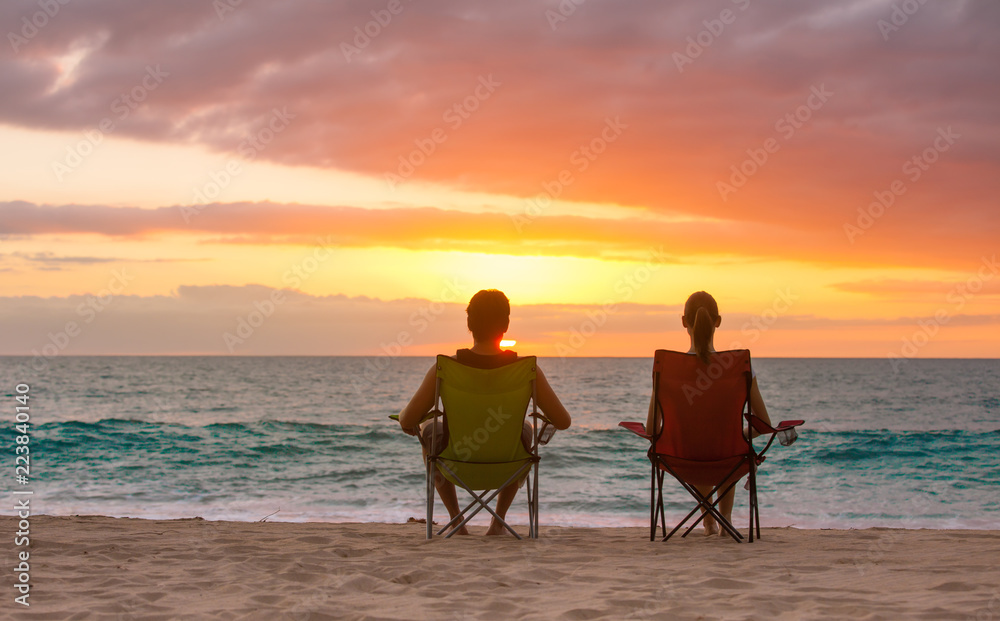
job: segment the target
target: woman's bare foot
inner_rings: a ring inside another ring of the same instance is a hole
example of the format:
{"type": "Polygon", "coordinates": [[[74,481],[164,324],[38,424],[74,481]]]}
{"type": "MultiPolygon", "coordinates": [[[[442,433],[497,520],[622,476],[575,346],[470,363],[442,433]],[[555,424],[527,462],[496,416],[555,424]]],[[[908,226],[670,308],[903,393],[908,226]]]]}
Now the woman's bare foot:
{"type": "Polygon", "coordinates": [[[709,517],[704,518],[703,522],[704,530],[704,535],[709,536],[719,534],[722,532],[720,528],[715,519],[709,516],[709,517]]]}
{"type": "MultiPolygon", "coordinates": [[[[725,537],[729,536],[729,533],[724,529],[720,528],[718,534],[721,537],[725,537]]],[[[732,523],[732,519],[731,515],[729,516],[724,516],[731,525],[732,523]]]]}

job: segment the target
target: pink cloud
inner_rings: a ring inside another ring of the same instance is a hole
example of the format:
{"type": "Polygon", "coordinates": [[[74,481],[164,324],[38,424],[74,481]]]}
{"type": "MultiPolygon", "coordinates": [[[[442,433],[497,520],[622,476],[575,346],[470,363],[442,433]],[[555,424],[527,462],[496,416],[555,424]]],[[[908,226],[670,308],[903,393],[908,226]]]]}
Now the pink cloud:
{"type": "MultiPolygon", "coordinates": [[[[938,128],[953,126],[963,139],[899,204],[916,226],[939,229],[985,221],[994,232],[998,133],[997,95],[1000,7],[993,3],[926,3],[897,31],[884,38],[878,23],[891,17],[892,3],[874,2],[835,6],[801,1],[582,4],[566,21],[552,24],[545,11],[558,11],[559,2],[513,1],[481,7],[440,0],[410,2],[354,56],[343,52],[371,19],[371,4],[245,1],[223,16],[203,0],[138,5],[123,0],[69,3],[16,52],[8,45],[0,53],[0,121],[21,127],[84,130],[113,115],[117,134],[164,142],[197,142],[223,152],[235,151],[248,134],[262,129],[273,109],[288,109],[296,118],[258,157],[283,163],[338,168],[382,177],[439,128],[446,137],[410,178],[531,197],[566,169],[576,177],[562,196],[762,222],[779,222],[798,229],[837,227],[901,174],[902,163],[925,150],[938,128]],[[716,186],[769,138],[778,138],[781,147],[738,193],[723,201],[716,186]],[[583,171],[571,161],[573,153],[596,138],[607,118],[619,117],[629,128],[583,171]],[[112,102],[140,84],[148,66],[159,66],[170,75],[138,107],[119,120],[112,102]],[[824,85],[835,94],[792,136],[784,139],[775,124],[806,102],[813,87],[824,85]],[[501,84],[456,124],[445,115],[473,95],[485,75],[501,84]],[[68,82],[57,87],[59,56],[82,46],[90,49],[68,82]],[[728,9],[736,18],[715,37],[701,34],[728,9]],[[678,67],[677,54],[693,54],[692,62],[678,67]],[[690,44],[700,36],[711,43],[699,51],[690,44]]],[[[28,0],[2,3],[0,22],[15,27],[38,7],[28,0]]]]}
{"type": "MultiPolygon", "coordinates": [[[[0,297],[0,317],[4,331],[0,355],[31,356],[38,368],[63,355],[130,354],[281,355],[349,355],[378,356],[389,361],[398,355],[434,355],[470,345],[465,322],[465,303],[422,299],[383,300],[369,297],[315,296],[289,289],[280,290],[260,285],[239,286],[182,286],[172,295],[145,296],[108,293],[49,297],[25,296],[0,297]]],[[[556,304],[520,305],[514,301],[510,337],[518,340],[517,350],[549,356],[624,355],[645,356],[657,347],[682,347],[687,342],[679,321],[680,305],[618,303],[613,306],[556,304]]],[[[832,334],[850,336],[866,330],[891,343],[920,323],[933,321],[933,317],[869,318],[838,319],[805,315],[787,315],[770,325],[759,344],[753,330],[755,316],[744,312],[727,312],[716,343],[766,346],[772,342],[790,341],[794,355],[844,355],[836,349],[816,351],[793,343],[832,334]]],[[[951,314],[947,330],[984,327],[994,332],[1000,327],[1000,314],[951,314]]],[[[865,350],[866,355],[885,355],[877,348],[865,350]]]]}

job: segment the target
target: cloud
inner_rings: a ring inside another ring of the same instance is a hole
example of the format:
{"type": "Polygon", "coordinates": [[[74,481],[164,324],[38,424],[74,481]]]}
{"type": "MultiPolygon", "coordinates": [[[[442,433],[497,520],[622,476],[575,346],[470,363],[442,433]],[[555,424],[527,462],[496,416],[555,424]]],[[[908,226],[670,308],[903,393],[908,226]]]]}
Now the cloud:
{"type": "MultiPolygon", "coordinates": [[[[896,32],[880,31],[879,20],[890,20],[894,3],[874,0],[832,4],[779,0],[771,2],[596,2],[579,5],[565,21],[552,22],[547,12],[560,11],[560,2],[521,0],[478,6],[443,0],[409,2],[383,26],[373,26],[370,3],[244,2],[222,16],[205,0],[137,4],[125,0],[95,0],[64,5],[48,24],[16,51],[8,44],[0,54],[0,122],[26,128],[83,131],[110,117],[117,135],[167,143],[197,143],[228,154],[265,127],[273,110],[287,108],[296,118],[256,157],[286,164],[334,168],[378,176],[393,172],[438,130],[444,132],[410,179],[532,197],[566,169],[575,180],[560,190],[562,198],[609,202],[752,222],[781,223],[795,230],[837,229],[896,179],[904,179],[900,167],[931,145],[939,128],[952,126],[962,140],[897,202],[897,209],[925,229],[931,226],[951,240],[984,219],[995,234],[999,132],[995,87],[1000,80],[997,31],[1000,5],[989,2],[924,3],[896,32]],[[772,137],[780,146],[738,192],[723,201],[716,186],[772,137]],[[823,86],[835,94],[786,140],[776,125],[806,103],[813,88],[823,86]],[[608,117],[629,126],[615,143],[601,146],[598,139],[608,117]],[[149,66],[170,74],[151,92],[140,91],[149,66]],[[500,84],[488,99],[475,98],[479,79],[490,76],[500,84]],[[123,99],[138,88],[143,101],[124,106],[123,99]],[[736,16],[728,26],[719,21],[724,9],[736,16]],[[345,54],[345,45],[358,45],[358,54],[345,54]],[[367,27],[375,37],[357,35],[367,27]]],[[[31,0],[0,4],[0,21],[14,28],[39,8],[31,0]]],[[[908,226],[880,223],[886,236],[905,237],[908,226]]]]}
{"type": "MultiPolygon", "coordinates": [[[[443,295],[440,300],[414,299],[384,300],[370,297],[316,296],[289,289],[276,289],[260,285],[218,286],[181,286],[171,295],[138,296],[105,292],[101,297],[92,295],[0,297],[0,324],[4,329],[0,355],[34,355],[38,368],[64,355],[117,354],[353,355],[378,356],[388,361],[398,355],[431,355],[470,345],[465,319],[465,299],[443,295]]],[[[646,356],[656,346],[679,347],[687,341],[680,325],[681,306],[624,303],[611,306],[562,304],[514,305],[509,336],[518,340],[521,352],[550,356],[608,354],[646,356]]],[[[768,324],[760,344],[788,333],[792,355],[825,355],[801,344],[832,333],[838,342],[867,330],[879,332],[890,343],[920,323],[934,321],[933,317],[833,319],[808,315],[788,315],[768,324]]],[[[716,342],[754,344],[761,335],[759,318],[747,313],[727,313],[716,342]]],[[[947,330],[975,327],[1000,328],[1000,314],[971,315],[951,314],[947,330]]],[[[875,355],[883,355],[884,345],[874,340],[875,355]]]]}
{"type": "Polygon", "coordinates": [[[83,354],[148,354],[375,355],[398,341],[401,331],[408,331],[414,343],[425,344],[465,339],[464,304],[408,299],[385,301],[366,297],[314,296],[288,289],[280,290],[260,285],[218,286],[181,286],[171,295],[144,296],[121,294],[55,296],[51,297],[25,296],[0,297],[0,320],[5,334],[0,350],[1,355],[39,355],[45,358],[83,354]]]}
{"type": "Polygon", "coordinates": [[[4,255],[0,253],[0,256],[7,256],[22,260],[31,263],[41,264],[47,266],[56,266],[67,264],[87,265],[120,261],[120,259],[105,257],[85,257],[57,256],[53,253],[49,252],[39,252],[33,253],[15,252],[4,255]]]}
{"type": "MultiPolygon", "coordinates": [[[[134,263],[169,263],[197,261],[206,261],[211,260],[206,258],[199,259],[173,258],[138,259],[125,259],[117,257],[75,256],[61,256],[49,251],[41,252],[22,252],[0,253],[0,264],[5,263],[26,266],[30,269],[37,269],[45,271],[60,271],[72,267],[125,262],[134,263]]],[[[15,271],[14,267],[5,267],[3,271],[15,271]]]]}
{"type": "Polygon", "coordinates": [[[715,219],[673,221],[646,217],[624,218],[597,218],[564,215],[531,217],[490,212],[474,213],[430,207],[370,209],[355,207],[268,203],[236,203],[203,205],[185,221],[186,206],[149,209],[95,205],[38,205],[22,201],[0,202],[0,233],[21,235],[96,234],[123,238],[173,234],[198,235],[204,243],[333,245],[347,247],[391,247],[415,250],[429,249],[521,255],[571,256],[617,260],[647,260],[651,249],[658,249],[662,261],[724,261],[728,256],[745,260],[790,260],[822,265],[877,265],[969,269],[971,252],[995,249],[995,239],[987,226],[949,244],[942,244],[939,232],[923,232],[924,236],[937,236],[933,254],[912,238],[900,239],[889,237],[876,244],[846,244],[839,230],[801,231],[780,224],[752,223],[715,219]]]}
{"type": "Polygon", "coordinates": [[[985,279],[979,274],[975,272],[970,273],[970,278],[964,281],[936,280],[915,280],[873,279],[832,284],[831,287],[840,291],[887,297],[902,297],[911,296],[926,299],[943,299],[949,292],[958,291],[987,296],[1000,295],[1000,280],[994,280],[995,273],[984,270],[985,279]]]}

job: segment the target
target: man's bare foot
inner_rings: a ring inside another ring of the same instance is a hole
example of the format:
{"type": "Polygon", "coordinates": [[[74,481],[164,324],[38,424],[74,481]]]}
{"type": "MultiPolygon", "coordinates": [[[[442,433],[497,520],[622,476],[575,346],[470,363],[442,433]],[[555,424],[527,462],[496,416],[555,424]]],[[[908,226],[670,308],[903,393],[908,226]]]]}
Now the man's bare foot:
{"type": "Polygon", "coordinates": [[[466,526],[464,526],[455,533],[457,535],[467,535],[465,536],[471,535],[466,526]]]}
{"type": "Polygon", "coordinates": [[[485,536],[501,536],[509,533],[508,532],[507,529],[500,523],[493,519],[489,528],[485,534],[485,536]]]}

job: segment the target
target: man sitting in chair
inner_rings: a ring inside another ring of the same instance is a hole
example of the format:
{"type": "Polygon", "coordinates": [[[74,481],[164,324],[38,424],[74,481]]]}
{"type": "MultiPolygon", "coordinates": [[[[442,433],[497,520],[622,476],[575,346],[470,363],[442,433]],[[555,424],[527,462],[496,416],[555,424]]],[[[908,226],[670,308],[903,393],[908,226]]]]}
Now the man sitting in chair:
{"type": "MultiPolygon", "coordinates": [[[[480,291],[473,296],[467,308],[467,325],[473,336],[472,348],[458,350],[453,358],[464,365],[485,369],[497,368],[517,360],[517,352],[501,349],[500,343],[509,326],[510,305],[503,291],[493,289],[480,291]]],[[[434,364],[426,374],[421,384],[409,402],[400,412],[399,422],[404,432],[413,435],[420,433],[425,447],[430,445],[433,434],[437,435],[435,445],[442,448],[446,443],[444,426],[440,421],[435,425],[430,421],[420,424],[421,419],[435,406],[434,400],[437,368],[434,364]]],[[[558,398],[540,369],[537,369],[536,386],[537,405],[556,429],[567,429],[571,423],[570,415],[558,398]]],[[[434,478],[437,492],[452,518],[460,513],[455,485],[441,475],[434,478]]],[[[496,512],[503,520],[520,487],[512,483],[502,489],[497,498],[496,512]]],[[[525,422],[522,439],[526,449],[531,450],[532,428],[530,423],[525,422]]],[[[495,517],[485,535],[500,535],[505,531],[502,525],[495,517]]],[[[457,534],[469,534],[464,526],[457,534]]]]}

